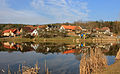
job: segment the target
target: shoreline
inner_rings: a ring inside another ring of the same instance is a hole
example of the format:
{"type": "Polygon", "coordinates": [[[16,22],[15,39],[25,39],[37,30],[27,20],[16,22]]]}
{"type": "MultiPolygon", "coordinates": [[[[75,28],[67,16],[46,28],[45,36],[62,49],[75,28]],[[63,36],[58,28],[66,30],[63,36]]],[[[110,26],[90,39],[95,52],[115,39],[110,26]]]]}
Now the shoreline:
{"type": "Polygon", "coordinates": [[[6,38],[0,38],[1,43],[3,41],[16,42],[20,43],[25,42],[33,42],[37,43],[44,42],[48,42],[59,43],[57,42],[62,43],[78,43],[82,42],[95,43],[115,43],[120,41],[120,39],[115,38],[111,39],[107,38],[94,38],[82,39],[78,37],[62,37],[48,38],[39,38],[37,37],[32,39],[28,38],[14,37],[10,37],[12,38],[8,37],[6,38]]]}
{"type": "MultiPolygon", "coordinates": [[[[120,68],[119,70],[120,64],[120,60],[116,60],[114,64],[108,65],[110,66],[105,67],[105,70],[104,68],[102,72],[97,72],[97,74],[119,74],[120,72],[120,68]]],[[[93,74],[94,74],[94,73],[93,72],[93,74]]]]}

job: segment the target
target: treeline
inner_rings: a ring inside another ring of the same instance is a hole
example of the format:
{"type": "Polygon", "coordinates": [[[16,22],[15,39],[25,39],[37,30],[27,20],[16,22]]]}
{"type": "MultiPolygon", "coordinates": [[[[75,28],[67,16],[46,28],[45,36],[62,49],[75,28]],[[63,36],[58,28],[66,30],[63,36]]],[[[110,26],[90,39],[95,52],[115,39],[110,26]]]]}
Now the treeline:
{"type": "Polygon", "coordinates": [[[23,24],[0,24],[0,30],[2,30],[2,31],[7,29],[16,28],[20,28],[24,26],[23,24]]]}
{"type": "MultiPolygon", "coordinates": [[[[92,30],[94,28],[100,28],[105,27],[109,27],[111,31],[112,32],[116,34],[119,34],[120,36],[120,21],[90,21],[86,22],[78,21],[73,22],[75,23],[71,23],[67,22],[65,23],[61,23],[47,24],[42,24],[45,25],[60,25],[58,26],[63,25],[72,25],[81,26],[83,28],[87,28],[85,29],[92,30]]],[[[0,30],[4,30],[14,28],[19,28],[25,26],[25,24],[0,24],[0,30]]],[[[34,26],[36,26],[35,24],[34,26]]]]}

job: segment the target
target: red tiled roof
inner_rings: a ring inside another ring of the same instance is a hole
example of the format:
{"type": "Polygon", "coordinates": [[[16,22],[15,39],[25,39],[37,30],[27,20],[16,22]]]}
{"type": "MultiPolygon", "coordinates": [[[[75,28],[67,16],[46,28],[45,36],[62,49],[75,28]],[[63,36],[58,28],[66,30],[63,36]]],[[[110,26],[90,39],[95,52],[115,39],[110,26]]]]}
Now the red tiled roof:
{"type": "Polygon", "coordinates": [[[94,28],[97,30],[99,30],[99,28],[94,28]]]}
{"type": "Polygon", "coordinates": [[[4,45],[4,48],[12,49],[16,49],[14,46],[10,47],[11,46],[4,45]]]}
{"type": "Polygon", "coordinates": [[[63,29],[69,29],[73,30],[78,29],[82,30],[82,28],[78,26],[74,26],[68,25],[69,26],[65,25],[61,25],[65,28],[63,29]]]}
{"type": "Polygon", "coordinates": [[[26,32],[34,32],[32,31],[34,30],[29,27],[23,27],[23,30],[26,32]]]}
{"type": "Polygon", "coordinates": [[[35,29],[37,29],[37,27],[32,27],[35,29]]]}
{"type": "Polygon", "coordinates": [[[37,27],[39,28],[45,28],[45,26],[44,25],[40,25],[40,26],[37,27]]]}
{"type": "Polygon", "coordinates": [[[9,29],[2,32],[5,33],[9,33],[11,30],[11,32],[15,32],[17,29],[9,29]]]}
{"type": "Polygon", "coordinates": [[[109,27],[104,27],[102,28],[100,29],[102,30],[110,30],[109,27]]]}

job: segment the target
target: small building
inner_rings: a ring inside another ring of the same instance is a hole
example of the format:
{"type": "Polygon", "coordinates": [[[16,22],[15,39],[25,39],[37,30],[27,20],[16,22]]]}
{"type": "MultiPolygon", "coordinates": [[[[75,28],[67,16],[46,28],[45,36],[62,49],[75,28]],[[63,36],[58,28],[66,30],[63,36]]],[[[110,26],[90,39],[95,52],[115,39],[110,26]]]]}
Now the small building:
{"type": "Polygon", "coordinates": [[[110,28],[108,27],[104,27],[99,30],[102,32],[104,33],[102,34],[106,34],[110,33],[110,28]]]}
{"type": "Polygon", "coordinates": [[[46,25],[39,25],[39,27],[38,25],[36,29],[41,32],[45,31],[46,25]]]}
{"type": "Polygon", "coordinates": [[[67,32],[72,31],[81,31],[83,29],[79,26],[75,26],[67,25],[63,25],[60,27],[60,32],[62,30],[69,31],[67,32]]]}
{"type": "Polygon", "coordinates": [[[3,34],[3,36],[15,36],[17,31],[17,29],[10,29],[6,30],[2,32],[3,34]]]}
{"type": "Polygon", "coordinates": [[[21,32],[25,35],[31,34],[33,31],[34,30],[29,27],[24,27],[20,29],[22,30],[19,32],[21,32]]]}
{"type": "Polygon", "coordinates": [[[95,28],[93,29],[93,33],[102,34],[109,34],[107,35],[111,34],[110,29],[109,27],[105,27],[101,28],[95,28]]]}
{"type": "Polygon", "coordinates": [[[38,32],[37,29],[34,29],[31,34],[31,36],[38,36],[38,32]]]}
{"type": "Polygon", "coordinates": [[[58,26],[56,25],[47,25],[46,30],[48,31],[57,30],[58,28],[58,26]]]}

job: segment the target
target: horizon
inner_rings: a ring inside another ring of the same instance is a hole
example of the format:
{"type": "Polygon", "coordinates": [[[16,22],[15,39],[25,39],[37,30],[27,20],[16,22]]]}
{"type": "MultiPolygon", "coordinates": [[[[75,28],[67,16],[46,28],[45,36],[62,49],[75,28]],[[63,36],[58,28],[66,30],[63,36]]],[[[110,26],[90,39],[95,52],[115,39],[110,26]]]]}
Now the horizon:
{"type": "Polygon", "coordinates": [[[68,23],[72,23],[76,21],[101,21],[99,20],[108,21],[120,21],[120,4],[119,6],[120,1],[118,0],[110,0],[112,1],[106,0],[102,0],[98,1],[94,0],[93,1],[87,0],[53,0],[19,0],[0,0],[0,23],[3,24],[9,24],[7,23],[14,24],[28,24],[32,25],[37,24],[43,25],[44,24],[63,23],[70,22],[68,23]]]}
{"type": "Polygon", "coordinates": [[[21,23],[0,23],[1,24],[12,24],[10,25],[14,24],[18,24],[27,25],[47,25],[52,24],[50,25],[55,24],[63,24],[67,23],[74,24],[74,22],[86,23],[87,22],[87,23],[92,22],[97,22],[98,21],[99,22],[103,21],[101,22],[120,22],[120,21],[108,21],[100,20],[96,20],[96,21],[79,21],[69,22],[65,22],[61,23],[63,22],[59,23],[51,23],[39,24],[33,24],[21,23]]]}

